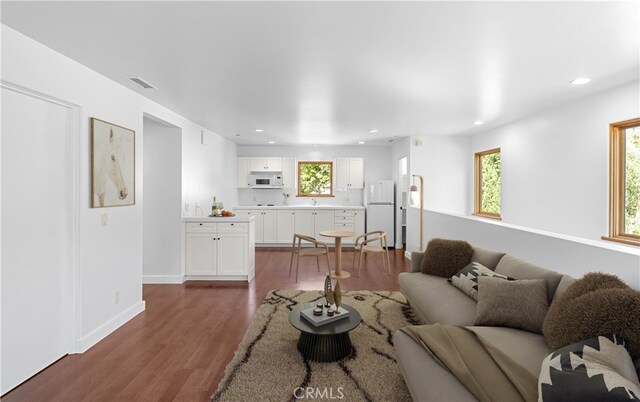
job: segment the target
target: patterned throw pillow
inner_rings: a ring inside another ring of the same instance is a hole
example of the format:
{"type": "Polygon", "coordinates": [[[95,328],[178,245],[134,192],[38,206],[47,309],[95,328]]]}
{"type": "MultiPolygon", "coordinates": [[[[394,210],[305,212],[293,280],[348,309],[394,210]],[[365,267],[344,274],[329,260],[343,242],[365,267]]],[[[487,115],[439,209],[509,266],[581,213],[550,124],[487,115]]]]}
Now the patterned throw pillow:
{"type": "Polygon", "coordinates": [[[640,385],[633,361],[625,347],[625,343],[620,335],[608,335],[595,337],[563,347],[549,354],[543,361],[538,385],[539,401],[609,401],[640,400],[640,385]]]}
{"type": "Polygon", "coordinates": [[[499,274],[498,274],[475,261],[469,264],[453,276],[447,281],[458,288],[470,297],[477,301],[478,283],[478,277],[482,276],[491,277],[512,281],[516,279],[499,274]]]}

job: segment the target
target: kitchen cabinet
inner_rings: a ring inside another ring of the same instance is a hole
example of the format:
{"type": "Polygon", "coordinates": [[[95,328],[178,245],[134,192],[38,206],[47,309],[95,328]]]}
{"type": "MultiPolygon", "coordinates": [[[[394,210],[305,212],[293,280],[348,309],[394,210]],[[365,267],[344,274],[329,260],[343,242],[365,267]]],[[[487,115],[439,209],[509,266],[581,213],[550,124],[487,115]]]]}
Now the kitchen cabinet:
{"type": "Polygon", "coordinates": [[[251,157],[250,163],[251,171],[256,172],[282,172],[282,158],[278,157],[251,157]]]}
{"type": "Polygon", "coordinates": [[[283,188],[296,188],[295,176],[296,172],[295,163],[295,159],[292,157],[282,157],[282,168],[283,188]]]}
{"type": "Polygon", "coordinates": [[[255,217],[255,239],[256,243],[276,243],[277,239],[276,235],[277,231],[276,215],[276,211],[251,210],[249,211],[243,211],[239,213],[242,215],[255,217]]]}
{"type": "Polygon", "coordinates": [[[251,157],[238,157],[238,188],[249,188],[250,186],[249,180],[249,176],[251,172],[251,157]]]}
{"type": "MultiPolygon", "coordinates": [[[[336,230],[352,231],[356,233],[356,236],[364,233],[364,211],[346,210],[336,210],[334,222],[336,230]]],[[[343,244],[354,244],[355,240],[355,236],[350,238],[343,238],[343,244]]]]}
{"type": "MultiPolygon", "coordinates": [[[[217,223],[211,222],[212,219],[202,218],[202,222],[192,219],[185,223],[185,273],[189,279],[214,279],[218,276],[225,280],[246,280],[251,281],[255,275],[254,236],[255,224],[251,219],[244,222],[223,222],[217,223]]],[[[225,218],[212,218],[216,220],[225,218]]]]}
{"type": "Polygon", "coordinates": [[[321,211],[315,210],[313,211],[295,211],[295,233],[311,236],[326,243],[333,243],[335,239],[320,236],[319,231],[334,230],[333,211],[321,211]]]}
{"type": "Polygon", "coordinates": [[[337,159],[336,168],[336,188],[343,189],[364,189],[364,158],[356,158],[342,157],[337,159]]]}
{"type": "Polygon", "coordinates": [[[295,232],[295,211],[291,210],[281,210],[277,211],[276,224],[277,236],[276,234],[277,243],[283,244],[292,243],[293,235],[295,232]]]}

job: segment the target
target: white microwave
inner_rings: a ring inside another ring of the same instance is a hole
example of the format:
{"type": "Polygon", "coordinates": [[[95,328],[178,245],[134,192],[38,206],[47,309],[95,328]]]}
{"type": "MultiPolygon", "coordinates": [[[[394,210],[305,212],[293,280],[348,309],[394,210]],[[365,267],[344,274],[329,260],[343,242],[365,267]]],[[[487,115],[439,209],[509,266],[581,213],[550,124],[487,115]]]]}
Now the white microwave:
{"type": "Polygon", "coordinates": [[[251,188],[283,188],[283,180],[281,174],[251,174],[249,177],[249,184],[251,188]]]}

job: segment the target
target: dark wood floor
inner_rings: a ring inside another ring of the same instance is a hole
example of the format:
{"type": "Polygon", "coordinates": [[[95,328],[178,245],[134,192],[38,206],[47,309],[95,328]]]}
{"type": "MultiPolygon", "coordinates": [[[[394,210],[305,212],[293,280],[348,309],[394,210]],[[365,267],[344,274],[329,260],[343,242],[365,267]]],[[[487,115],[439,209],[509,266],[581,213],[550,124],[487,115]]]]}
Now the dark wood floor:
{"type": "MultiPolygon", "coordinates": [[[[254,313],[270,289],[322,289],[325,264],[321,260],[321,273],[317,272],[315,258],[301,258],[300,263],[299,282],[295,283],[294,276],[288,277],[290,254],[289,249],[258,249],[256,256],[256,279],[251,283],[194,281],[179,285],[144,285],[143,296],[146,303],[146,310],[83,354],[64,357],[3,397],[4,401],[208,401],[224,374],[224,370],[250,323],[254,313]]],[[[383,269],[381,255],[367,255],[360,276],[341,281],[342,290],[398,290],[397,275],[410,267],[401,250],[390,252],[392,276],[383,269]]],[[[351,271],[353,252],[347,250],[343,254],[343,269],[351,271]]]]}

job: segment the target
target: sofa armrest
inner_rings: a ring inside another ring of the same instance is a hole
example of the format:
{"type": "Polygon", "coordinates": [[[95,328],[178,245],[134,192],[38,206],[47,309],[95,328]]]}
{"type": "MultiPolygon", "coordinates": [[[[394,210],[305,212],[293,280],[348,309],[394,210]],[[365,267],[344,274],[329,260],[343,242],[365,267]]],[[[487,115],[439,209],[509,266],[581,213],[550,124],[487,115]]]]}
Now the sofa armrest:
{"type": "Polygon", "coordinates": [[[422,259],[424,255],[424,252],[413,251],[412,253],[411,251],[411,272],[421,272],[421,265],[422,259]]]}

